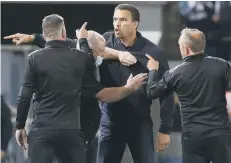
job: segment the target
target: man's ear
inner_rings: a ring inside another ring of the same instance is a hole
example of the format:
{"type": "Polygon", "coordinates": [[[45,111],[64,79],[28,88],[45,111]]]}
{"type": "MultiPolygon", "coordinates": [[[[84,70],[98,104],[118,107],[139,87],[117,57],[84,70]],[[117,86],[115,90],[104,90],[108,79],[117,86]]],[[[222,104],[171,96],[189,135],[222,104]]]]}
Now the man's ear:
{"type": "Polygon", "coordinates": [[[134,25],[136,29],[138,28],[139,24],[139,22],[137,20],[134,25]]]}
{"type": "Polygon", "coordinates": [[[66,31],[63,27],[62,32],[62,37],[65,38],[66,38],[66,31]]]}
{"type": "Polygon", "coordinates": [[[43,39],[46,40],[46,38],[44,32],[42,34],[43,39]]]}

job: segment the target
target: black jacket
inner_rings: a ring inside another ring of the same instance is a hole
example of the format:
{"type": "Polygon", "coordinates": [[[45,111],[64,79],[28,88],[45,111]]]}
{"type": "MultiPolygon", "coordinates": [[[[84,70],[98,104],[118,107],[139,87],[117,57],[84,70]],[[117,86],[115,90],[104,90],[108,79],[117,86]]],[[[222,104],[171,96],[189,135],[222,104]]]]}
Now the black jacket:
{"type": "MultiPolygon", "coordinates": [[[[80,117],[81,127],[86,139],[89,141],[93,140],[94,137],[98,129],[100,121],[100,117],[101,113],[98,102],[95,98],[81,96],[80,113],[80,117]]],[[[35,34],[35,37],[32,43],[33,44],[37,45],[38,47],[43,48],[45,47],[46,42],[42,36],[41,34],[35,34]]],[[[76,48],[77,40],[74,40],[67,38],[66,42],[67,41],[71,47],[72,48],[76,48]]],[[[84,46],[81,46],[81,50],[85,51],[84,48],[84,46]]]]}
{"type": "MultiPolygon", "coordinates": [[[[19,129],[24,128],[32,94],[35,93],[37,106],[33,110],[33,119],[31,127],[31,130],[40,130],[63,129],[80,129],[80,96],[82,95],[93,98],[103,87],[95,80],[93,72],[95,65],[93,56],[77,50],[73,48],[70,42],[56,40],[47,42],[45,48],[36,51],[30,54],[27,58],[25,74],[19,94],[18,99],[17,111],[16,128],[19,129]]],[[[88,46],[86,39],[82,39],[80,44],[85,44],[88,46]]]]}
{"type": "Polygon", "coordinates": [[[147,93],[149,97],[154,98],[160,97],[165,95],[174,91],[176,92],[179,98],[181,111],[182,127],[183,135],[188,138],[205,137],[215,136],[225,134],[231,134],[231,125],[229,121],[226,106],[226,101],[225,92],[231,90],[231,68],[228,62],[218,58],[209,57],[203,53],[198,55],[190,56],[184,58],[183,63],[170,70],[166,72],[161,80],[158,79],[158,71],[152,71],[149,75],[149,79],[147,89],[147,93]]]}

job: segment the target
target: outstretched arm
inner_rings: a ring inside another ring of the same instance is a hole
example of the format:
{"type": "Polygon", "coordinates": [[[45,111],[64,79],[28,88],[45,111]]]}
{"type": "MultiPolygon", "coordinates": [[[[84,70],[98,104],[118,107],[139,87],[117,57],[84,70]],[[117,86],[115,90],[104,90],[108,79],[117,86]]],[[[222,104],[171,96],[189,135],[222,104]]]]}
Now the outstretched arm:
{"type": "MultiPolygon", "coordinates": [[[[111,48],[105,47],[105,40],[103,36],[98,33],[94,31],[88,31],[88,40],[90,48],[93,49],[93,50],[97,56],[100,56],[104,58],[105,59],[115,59],[120,61],[122,65],[129,66],[135,64],[137,61],[135,57],[130,53],[128,52],[124,52],[116,50],[111,48]]],[[[12,39],[12,42],[17,45],[26,44],[30,44],[36,45],[41,48],[44,48],[46,43],[45,39],[43,38],[42,34],[24,34],[18,33],[16,34],[15,34],[4,37],[4,39],[12,39]]],[[[68,39],[67,37],[67,40],[73,42],[76,46],[77,42],[77,39],[68,39]]]]}
{"type": "Polygon", "coordinates": [[[18,45],[25,44],[29,44],[31,43],[36,45],[40,47],[41,48],[43,48],[44,47],[46,42],[43,37],[42,35],[38,34],[26,34],[16,33],[18,34],[8,35],[10,36],[5,36],[4,39],[11,39],[14,44],[18,45]]]}

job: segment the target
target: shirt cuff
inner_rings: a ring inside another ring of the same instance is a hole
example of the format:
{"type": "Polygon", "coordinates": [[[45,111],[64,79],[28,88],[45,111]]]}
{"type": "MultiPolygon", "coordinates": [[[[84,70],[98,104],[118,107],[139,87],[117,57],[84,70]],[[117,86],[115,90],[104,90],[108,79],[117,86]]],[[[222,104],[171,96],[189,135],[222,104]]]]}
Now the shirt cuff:
{"type": "Polygon", "coordinates": [[[78,41],[81,52],[82,50],[85,54],[86,53],[90,55],[93,56],[93,53],[90,47],[89,46],[88,42],[86,38],[80,38],[78,41]]]}
{"type": "Polygon", "coordinates": [[[165,134],[170,135],[171,127],[166,126],[162,125],[161,125],[159,129],[159,132],[165,134]]]}
{"type": "Polygon", "coordinates": [[[149,72],[148,83],[150,83],[154,81],[158,80],[158,71],[156,70],[152,70],[149,72]]]}
{"type": "Polygon", "coordinates": [[[25,123],[23,124],[18,123],[20,122],[16,122],[15,129],[16,127],[16,130],[24,129],[25,125],[25,123]]]}

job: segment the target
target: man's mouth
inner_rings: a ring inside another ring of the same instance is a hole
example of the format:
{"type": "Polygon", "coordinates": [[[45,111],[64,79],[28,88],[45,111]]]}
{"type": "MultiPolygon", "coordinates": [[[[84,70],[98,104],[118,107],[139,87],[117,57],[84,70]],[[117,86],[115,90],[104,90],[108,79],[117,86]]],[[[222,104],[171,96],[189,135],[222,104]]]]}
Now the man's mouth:
{"type": "Polygon", "coordinates": [[[117,29],[113,30],[116,32],[114,33],[119,33],[119,30],[117,29]]]}

